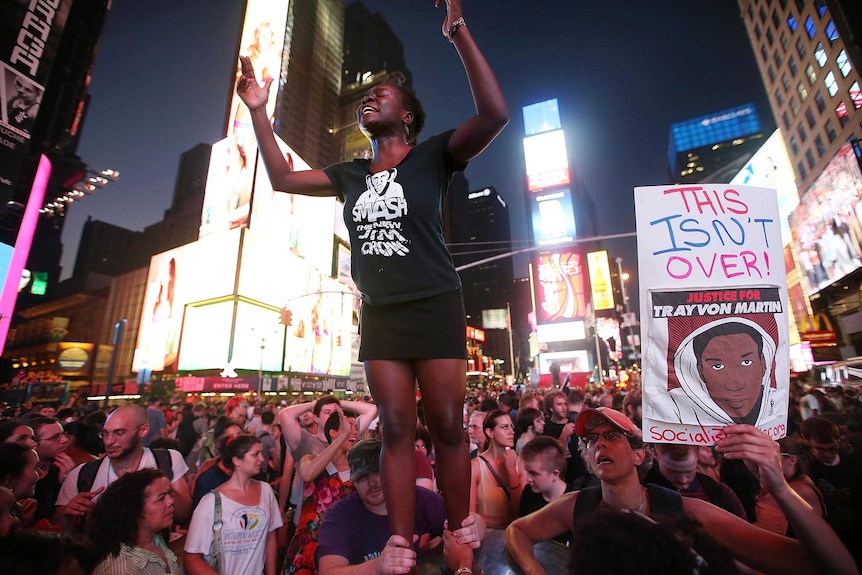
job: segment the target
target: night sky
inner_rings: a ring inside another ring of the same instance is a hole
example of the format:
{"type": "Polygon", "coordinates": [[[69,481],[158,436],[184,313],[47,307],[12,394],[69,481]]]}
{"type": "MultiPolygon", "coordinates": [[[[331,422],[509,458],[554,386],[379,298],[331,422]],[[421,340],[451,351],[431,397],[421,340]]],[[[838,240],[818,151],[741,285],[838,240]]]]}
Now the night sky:
{"type": "MultiPolygon", "coordinates": [[[[633,187],[668,183],[667,150],[670,123],[753,101],[765,125],[773,123],[736,0],[604,0],[600,1],[544,0],[528,2],[509,0],[464,0],[464,19],[496,73],[511,109],[511,122],[503,133],[465,172],[472,189],[493,185],[511,207],[513,250],[527,246],[521,106],[558,97],[572,167],[594,198],[600,235],[634,232],[633,187]]],[[[82,226],[88,216],[138,231],[159,220],[170,204],[180,154],[200,142],[212,143],[222,138],[241,14],[240,2],[229,0],[183,2],[152,0],[145,2],[114,2],[96,59],[91,87],[92,101],[78,154],[94,169],[113,168],[121,171],[121,179],[69,209],[64,235],[64,277],[70,275],[82,226]]],[[[440,32],[445,9],[434,9],[433,0],[362,0],[372,12],[379,11],[402,40],[416,90],[428,114],[425,136],[456,126],[475,112],[458,55],[440,32]]],[[[634,238],[605,243],[612,257],[623,256],[625,269],[634,275],[636,250],[634,238]]],[[[515,276],[526,276],[526,257],[515,259],[515,276]]],[[[638,294],[633,281],[628,293],[638,294]]]]}

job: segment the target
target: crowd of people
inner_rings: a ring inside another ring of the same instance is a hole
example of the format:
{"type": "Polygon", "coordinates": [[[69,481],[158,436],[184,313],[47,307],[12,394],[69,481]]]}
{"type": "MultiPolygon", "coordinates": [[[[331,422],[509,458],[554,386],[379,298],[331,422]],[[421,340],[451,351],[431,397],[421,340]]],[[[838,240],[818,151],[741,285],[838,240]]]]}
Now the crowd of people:
{"type": "Polygon", "coordinates": [[[382,424],[371,398],[350,402],[329,396],[290,405],[262,403],[241,395],[221,404],[189,403],[192,398],[152,399],[147,406],[128,404],[108,409],[9,406],[0,420],[0,573],[312,574],[409,573],[424,564],[458,561],[450,555],[479,549],[476,561],[505,562],[481,554],[483,541],[503,540],[512,560],[527,574],[547,572],[532,550],[546,540],[567,558],[572,573],[624,573],[634,563],[648,573],[678,572],[667,565],[699,565],[699,573],[856,573],[862,546],[862,411],[852,390],[829,389],[815,414],[800,408],[809,392],[793,393],[795,432],[776,442],[750,425],[729,426],[715,447],[644,443],[640,430],[641,396],[637,388],[625,393],[549,390],[544,393],[507,391],[472,393],[463,403],[463,444],[472,452],[469,516],[451,531],[436,479],[448,472],[435,461],[433,440],[424,428],[422,399],[418,400],[415,440],[414,537],[412,542],[392,531],[381,479],[382,424]],[[623,545],[626,553],[607,553],[623,545]]]}

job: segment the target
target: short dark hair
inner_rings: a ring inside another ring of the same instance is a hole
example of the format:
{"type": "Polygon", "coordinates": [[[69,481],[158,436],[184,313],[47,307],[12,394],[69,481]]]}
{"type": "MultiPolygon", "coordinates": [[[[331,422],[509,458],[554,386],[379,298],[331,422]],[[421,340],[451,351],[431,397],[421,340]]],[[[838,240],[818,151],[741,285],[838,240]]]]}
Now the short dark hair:
{"type": "Polygon", "coordinates": [[[804,420],[800,427],[801,434],[805,440],[822,444],[828,444],[834,441],[840,441],[841,437],[840,431],[837,425],[830,420],[819,416],[815,416],[804,420]]]}
{"type": "MultiPolygon", "coordinates": [[[[324,425],[324,435],[327,441],[331,443],[331,431],[339,429],[340,421],[339,412],[334,411],[327,420],[324,425]]],[[[345,411],[344,414],[346,418],[356,418],[356,416],[353,412],[345,411]]]]}
{"type": "Polygon", "coordinates": [[[271,411],[266,411],[261,414],[261,423],[265,425],[271,425],[275,420],[275,414],[271,411]]]}
{"type": "Polygon", "coordinates": [[[315,404],[312,410],[315,416],[319,418],[322,408],[326,405],[331,404],[335,404],[340,406],[340,400],[332,395],[328,395],[317,399],[315,404]]]}
{"type": "Polygon", "coordinates": [[[27,465],[28,453],[34,451],[29,447],[16,443],[11,443],[5,442],[0,444],[0,484],[8,479],[19,477],[24,471],[27,465]]]}
{"type": "Polygon", "coordinates": [[[519,434],[525,433],[528,429],[534,425],[534,421],[543,416],[542,412],[535,408],[524,408],[519,410],[516,419],[516,429],[519,434]]]}

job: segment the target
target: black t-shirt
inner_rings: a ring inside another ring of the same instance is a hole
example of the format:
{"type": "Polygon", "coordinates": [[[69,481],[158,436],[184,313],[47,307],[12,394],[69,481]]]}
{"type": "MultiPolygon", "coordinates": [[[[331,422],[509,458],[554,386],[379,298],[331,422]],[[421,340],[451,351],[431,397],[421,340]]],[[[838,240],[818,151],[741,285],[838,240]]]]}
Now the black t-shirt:
{"type": "MultiPolygon", "coordinates": [[[[518,514],[519,518],[527,515],[545,507],[548,503],[541,494],[536,492],[528,485],[523,489],[519,505],[518,514]]],[[[570,531],[554,537],[554,540],[569,546],[571,542],[572,532],[570,531]]],[[[567,484],[566,493],[573,491],[573,488],[567,484]]]]}
{"type": "Polygon", "coordinates": [[[324,170],[344,204],[344,220],[350,235],[353,278],[365,302],[373,305],[403,302],[437,295],[460,288],[460,279],[445,245],[442,229],[442,204],[454,172],[463,170],[467,164],[455,165],[447,151],[448,143],[454,129],[435,136],[414,147],[396,167],[376,174],[370,172],[371,159],[359,159],[330,166],[324,170]]]}

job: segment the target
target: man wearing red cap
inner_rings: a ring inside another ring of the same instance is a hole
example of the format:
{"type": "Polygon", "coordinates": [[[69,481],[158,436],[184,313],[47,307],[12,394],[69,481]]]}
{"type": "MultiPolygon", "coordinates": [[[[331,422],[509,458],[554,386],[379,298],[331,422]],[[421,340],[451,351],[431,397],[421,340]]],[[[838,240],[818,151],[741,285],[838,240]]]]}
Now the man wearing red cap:
{"type": "Polygon", "coordinates": [[[587,463],[601,483],[599,487],[583,489],[560,497],[539,511],[515,521],[506,529],[507,549],[526,575],[542,575],[546,572],[533,555],[533,545],[572,530],[577,519],[600,507],[652,516],[683,514],[697,521],[740,562],[764,573],[788,572],[799,573],[858,573],[849,553],[825,521],[816,513],[789,487],[783,477],[778,444],[751,425],[731,425],[724,428],[724,436],[716,443],[716,450],[729,459],[743,459],[777,501],[799,537],[798,541],[767,532],[705,501],[682,497],[676,492],[652,485],[646,487],[641,484],[638,471],[647,457],[640,432],[627,417],[609,407],[583,410],[576,424],[587,463]]]}

